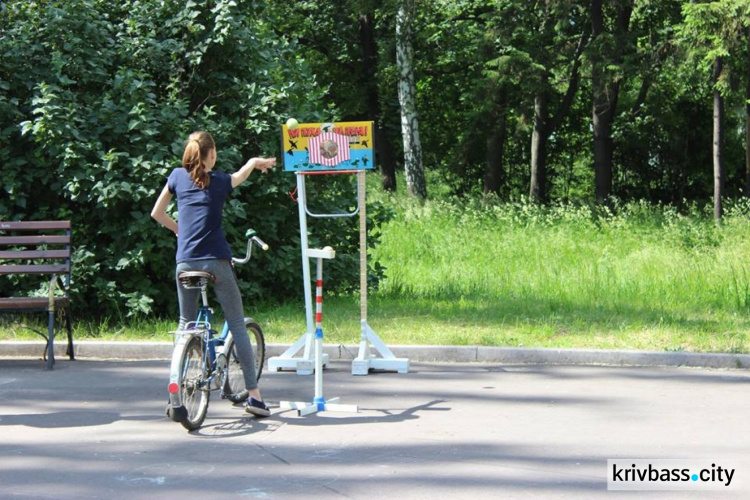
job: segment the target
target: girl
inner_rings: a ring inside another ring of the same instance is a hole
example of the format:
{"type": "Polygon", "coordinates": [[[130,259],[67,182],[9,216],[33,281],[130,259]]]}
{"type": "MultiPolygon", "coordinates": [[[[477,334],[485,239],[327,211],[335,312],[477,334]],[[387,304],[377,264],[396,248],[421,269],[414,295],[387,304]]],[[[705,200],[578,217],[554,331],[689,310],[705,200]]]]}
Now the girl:
{"type": "MultiPolygon", "coordinates": [[[[270,416],[270,411],[262,399],[258,386],[251,343],[245,326],[242,299],[231,262],[231,251],[221,228],[223,205],[228,195],[256,169],[264,173],[276,164],[276,158],[252,158],[234,174],[213,171],[217,156],[216,145],[210,133],[200,131],[189,135],[182,159],[182,168],[175,168],[171,173],[151,212],[151,217],[177,235],[176,276],[183,271],[208,271],[216,277],[214,289],[234,339],[245,380],[246,391],[234,399],[241,400],[247,399],[245,411],[260,417],[270,416]],[[173,196],[177,198],[179,221],[173,219],[165,212],[173,196]]],[[[199,290],[184,289],[178,282],[177,287],[180,313],[179,328],[183,328],[187,322],[195,318],[197,313],[199,290]]]]}

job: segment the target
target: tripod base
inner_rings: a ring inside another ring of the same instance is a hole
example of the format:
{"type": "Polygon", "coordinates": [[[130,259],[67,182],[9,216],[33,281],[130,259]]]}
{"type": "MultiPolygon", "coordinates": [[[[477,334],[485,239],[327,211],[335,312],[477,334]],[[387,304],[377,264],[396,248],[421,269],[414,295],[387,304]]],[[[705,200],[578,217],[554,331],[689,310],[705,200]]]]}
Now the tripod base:
{"type": "Polygon", "coordinates": [[[297,410],[298,416],[305,416],[316,413],[325,411],[338,412],[343,412],[358,413],[358,405],[350,405],[338,404],[340,398],[336,397],[326,401],[324,400],[318,402],[316,397],[312,403],[302,402],[288,402],[284,401],[280,402],[280,409],[292,409],[297,410]]]}
{"type": "Polygon", "coordinates": [[[399,373],[408,373],[409,369],[409,358],[396,358],[389,348],[385,345],[375,332],[371,329],[365,320],[361,320],[361,338],[358,356],[352,362],[352,375],[366,375],[372,370],[395,371],[399,373]],[[370,347],[374,348],[380,356],[371,355],[370,347]]]}
{"type": "Polygon", "coordinates": [[[385,359],[370,355],[369,357],[361,359],[356,359],[352,361],[352,375],[368,375],[370,370],[388,371],[392,372],[405,373],[409,372],[409,358],[391,358],[385,359]]]}
{"type": "MultiPolygon", "coordinates": [[[[313,375],[315,367],[315,359],[313,351],[311,347],[313,342],[313,334],[305,333],[281,355],[269,358],[267,363],[269,371],[294,370],[299,375],[313,375]],[[294,357],[299,351],[303,351],[303,355],[294,357]]],[[[322,353],[322,364],[324,369],[327,368],[330,362],[330,356],[326,353],[322,353]]]]}

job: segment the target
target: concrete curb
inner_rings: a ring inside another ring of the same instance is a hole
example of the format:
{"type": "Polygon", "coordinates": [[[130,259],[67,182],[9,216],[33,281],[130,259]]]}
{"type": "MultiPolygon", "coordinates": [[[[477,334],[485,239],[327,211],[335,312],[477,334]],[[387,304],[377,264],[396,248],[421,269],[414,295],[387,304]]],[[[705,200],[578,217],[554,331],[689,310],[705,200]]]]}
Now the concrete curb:
{"type": "MultiPolygon", "coordinates": [[[[750,369],[750,355],[745,354],[635,351],[576,349],[526,348],[471,346],[388,346],[395,356],[417,362],[464,362],[518,364],[635,366],[676,366],[730,369],[750,369]]],[[[172,346],[171,342],[75,341],[76,358],[125,360],[170,359],[172,346]]],[[[0,357],[42,357],[44,343],[29,341],[0,341],[0,357]]],[[[358,345],[324,345],[324,350],[332,360],[352,360],[358,355],[358,345]]],[[[290,346],[282,344],[267,344],[267,357],[278,356],[290,346]]],[[[60,359],[65,358],[65,343],[61,341],[55,344],[56,356],[60,359]]]]}

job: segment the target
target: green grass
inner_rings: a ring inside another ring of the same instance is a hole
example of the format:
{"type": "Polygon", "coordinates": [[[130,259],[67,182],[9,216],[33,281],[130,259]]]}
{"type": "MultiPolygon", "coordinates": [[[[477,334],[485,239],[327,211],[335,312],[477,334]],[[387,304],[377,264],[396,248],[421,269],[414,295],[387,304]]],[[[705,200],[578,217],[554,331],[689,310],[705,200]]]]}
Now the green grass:
{"type": "MultiPolygon", "coordinates": [[[[742,202],[729,207],[721,226],[714,223],[709,215],[693,208],[685,215],[670,207],[633,203],[609,209],[564,204],[543,208],[524,202],[442,199],[419,203],[404,196],[384,194],[370,186],[370,201],[391,206],[396,216],[381,229],[379,246],[371,252],[370,259],[386,267],[385,277],[369,296],[368,323],[387,344],[471,345],[529,347],[666,350],[750,353],[750,272],[747,261],[750,251],[750,205],[742,202]]],[[[133,320],[76,323],[76,337],[115,340],[168,340],[174,321],[145,318],[133,320]]],[[[303,302],[301,297],[284,305],[255,304],[247,311],[261,323],[269,342],[291,343],[306,329],[303,302]]],[[[324,330],[327,343],[358,343],[360,329],[358,296],[326,296],[324,304],[324,330]]],[[[0,339],[39,338],[5,322],[0,325],[0,339]]]]}
{"type": "Polygon", "coordinates": [[[381,243],[372,256],[389,269],[378,293],[386,308],[393,311],[402,303],[404,312],[427,317],[434,343],[490,345],[738,352],[748,352],[749,272],[746,258],[750,253],[746,204],[733,206],[720,226],[700,212],[685,217],[672,208],[635,203],[610,210],[570,205],[542,208],[526,203],[502,203],[487,201],[415,203],[399,200],[399,216],[384,229],[381,243]]]}

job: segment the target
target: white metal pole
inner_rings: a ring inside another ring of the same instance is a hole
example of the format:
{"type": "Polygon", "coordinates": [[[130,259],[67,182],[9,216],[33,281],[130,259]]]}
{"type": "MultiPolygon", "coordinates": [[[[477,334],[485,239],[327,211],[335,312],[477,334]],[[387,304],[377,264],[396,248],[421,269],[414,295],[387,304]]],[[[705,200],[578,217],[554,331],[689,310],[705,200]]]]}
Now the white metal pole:
{"type": "MultiPolygon", "coordinates": [[[[308,334],[312,333],[314,328],[312,298],[310,265],[307,253],[308,247],[308,233],[306,217],[306,201],[305,182],[304,175],[300,172],[296,173],[297,179],[298,201],[300,232],[300,238],[303,273],[303,284],[304,288],[307,331],[308,334]]],[[[306,345],[304,358],[309,360],[309,345],[306,345]]]]}
{"type": "Polygon", "coordinates": [[[366,171],[360,170],[357,174],[359,217],[359,235],[360,257],[360,313],[361,319],[360,346],[358,359],[363,360],[369,356],[369,345],[367,315],[367,254],[366,231],[367,224],[366,217],[366,186],[365,179],[366,171]]]}
{"type": "Polygon", "coordinates": [[[365,177],[366,173],[365,170],[360,170],[357,174],[359,214],[359,234],[360,256],[360,301],[361,321],[367,323],[367,255],[366,232],[367,221],[366,220],[365,177]]]}

